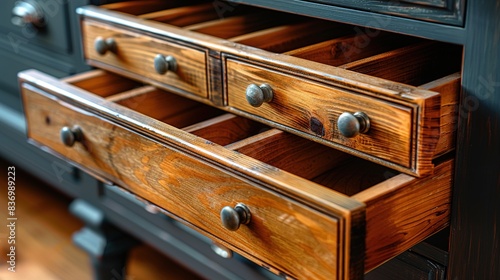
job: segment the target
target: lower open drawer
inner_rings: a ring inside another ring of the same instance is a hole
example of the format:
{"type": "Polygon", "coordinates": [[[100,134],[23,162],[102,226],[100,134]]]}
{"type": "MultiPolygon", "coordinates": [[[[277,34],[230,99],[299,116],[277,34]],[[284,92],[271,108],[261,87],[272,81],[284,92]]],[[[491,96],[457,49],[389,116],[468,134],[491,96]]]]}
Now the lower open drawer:
{"type": "Polygon", "coordinates": [[[34,70],[19,73],[30,141],[92,173],[111,181],[163,209],[173,217],[255,262],[287,277],[303,279],[356,279],[383,262],[409,248],[447,225],[449,220],[452,160],[440,159],[433,175],[418,179],[352,156],[322,145],[182,97],[99,70],[68,78],[61,81],[34,70]]]}

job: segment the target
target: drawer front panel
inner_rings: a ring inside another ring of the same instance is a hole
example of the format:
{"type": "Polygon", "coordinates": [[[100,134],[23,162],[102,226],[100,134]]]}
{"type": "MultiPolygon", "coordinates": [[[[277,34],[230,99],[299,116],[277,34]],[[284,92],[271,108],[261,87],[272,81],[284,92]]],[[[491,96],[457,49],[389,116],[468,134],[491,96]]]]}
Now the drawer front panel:
{"type": "Polygon", "coordinates": [[[343,217],[328,216],[285,197],[259,187],[245,179],[227,172],[176,149],[148,139],[127,129],[104,120],[99,117],[66,104],[29,85],[25,85],[23,89],[26,113],[29,130],[29,138],[65,157],[90,171],[124,186],[137,195],[159,206],[183,221],[258,263],[294,277],[334,279],[339,278],[345,271],[342,265],[345,260],[344,247],[349,242],[345,236],[346,225],[343,217]],[[222,208],[226,206],[234,207],[238,203],[243,203],[249,208],[252,216],[250,223],[235,231],[229,231],[222,226],[219,214],[222,208]],[[78,125],[83,132],[83,140],[72,147],[65,146],[59,138],[61,127],[78,125]]]}
{"type": "Polygon", "coordinates": [[[413,124],[415,120],[414,108],[397,104],[309,81],[289,75],[270,70],[231,59],[226,59],[227,79],[228,105],[232,107],[266,119],[332,142],[405,167],[411,167],[411,161],[414,137],[413,124]],[[337,128],[337,121],[340,115],[346,112],[352,114],[359,111],[363,112],[370,118],[370,128],[368,132],[349,138],[342,135],[337,128]],[[247,86],[252,83],[258,85],[268,83],[273,90],[273,99],[259,107],[254,107],[247,102],[246,93],[247,86]]]}
{"type": "Polygon", "coordinates": [[[94,64],[101,68],[114,70],[137,79],[148,79],[161,85],[168,88],[175,88],[204,98],[208,97],[207,85],[206,60],[206,53],[201,50],[162,40],[138,33],[133,32],[92,21],[84,21],[82,25],[85,56],[91,64],[94,64]],[[175,59],[176,69],[167,71],[162,74],[158,73],[155,68],[155,58],[159,55],[166,57],[171,56],[175,59]],[[107,39],[112,38],[115,42],[115,49],[106,51],[103,55],[99,54],[96,49],[96,41],[98,38],[107,39]]]}

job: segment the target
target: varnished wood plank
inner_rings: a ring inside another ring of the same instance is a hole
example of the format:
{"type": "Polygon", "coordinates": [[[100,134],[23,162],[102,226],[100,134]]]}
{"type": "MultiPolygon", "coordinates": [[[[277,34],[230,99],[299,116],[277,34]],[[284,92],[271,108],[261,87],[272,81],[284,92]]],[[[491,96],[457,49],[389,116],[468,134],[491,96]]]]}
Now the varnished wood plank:
{"type": "MultiPolygon", "coordinates": [[[[127,100],[133,99],[140,96],[145,96],[145,95],[158,90],[155,87],[151,86],[144,86],[140,87],[129,90],[122,92],[106,97],[104,98],[108,101],[118,103],[123,102],[126,104],[127,100]]],[[[130,106],[125,105],[125,106],[130,108],[130,106]]],[[[135,107],[137,106],[132,106],[135,107]]]]}
{"type": "Polygon", "coordinates": [[[245,118],[230,114],[226,114],[197,123],[188,127],[183,128],[183,130],[192,134],[221,145],[227,145],[254,135],[264,128],[264,125],[257,123],[245,118]]]}
{"type": "Polygon", "coordinates": [[[381,165],[366,161],[360,158],[350,157],[349,159],[344,161],[339,164],[328,169],[312,179],[312,181],[344,194],[351,196],[365,190],[400,173],[390,169],[381,165]]]}
{"type": "Polygon", "coordinates": [[[194,101],[182,97],[175,94],[160,90],[150,86],[148,86],[136,91],[125,92],[116,96],[116,99],[109,99],[111,101],[146,115],[155,119],[167,119],[179,115],[180,113],[189,111],[202,105],[194,101]]]}
{"type": "Polygon", "coordinates": [[[342,37],[307,46],[287,52],[286,54],[334,66],[338,66],[378,54],[406,45],[416,40],[411,37],[381,32],[378,36],[369,37],[365,34],[359,34],[349,35],[342,37]]]}
{"type": "Polygon", "coordinates": [[[338,24],[333,24],[329,22],[313,20],[314,21],[309,21],[283,25],[249,33],[228,39],[230,40],[245,45],[247,45],[273,52],[281,53],[307,45],[322,41],[337,36],[341,36],[352,32],[352,28],[346,25],[338,24]]]}
{"type": "Polygon", "coordinates": [[[293,15],[267,12],[260,12],[251,14],[236,16],[210,21],[185,27],[185,29],[213,36],[224,39],[231,38],[245,34],[268,28],[289,22],[295,17],[293,15]]]}
{"type": "Polygon", "coordinates": [[[350,157],[346,154],[319,144],[311,142],[303,138],[278,130],[274,129],[262,133],[253,137],[251,137],[229,146],[226,148],[231,149],[296,175],[307,179],[311,179],[345,161],[350,157]]]}
{"type": "Polygon", "coordinates": [[[114,67],[128,71],[180,89],[202,97],[208,97],[207,86],[205,53],[197,49],[157,39],[144,35],[103,24],[89,21],[85,21],[82,27],[84,49],[86,58],[90,60],[96,60],[114,67]],[[159,74],[155,71],[154,64],[154,58],[159,54],[166,56],[171,55],[176,59],[177,65],[176,71],[169,71],[164,74],[159,74]],[[116,52],[109,51],[104,55],[98,54],[94,47],[94,42],[98,37],[107,38],[113,38],[116,42],[116,52]]]}
{"type": "Polygon", "coordinates": [[[191,107],[185,110],[177,111],[177,113],[171,114],[167,116],[160,119],[159,120],[165,123],[173,126],[177,128],[181,128],[193,125],[197,123],[205,121],[208,119],[216,117],[224,113],[223,112],[213,107],[201,104],[197,104],[197,106],[191,107]]]}
{"type": "Polygon", "coordinates": [[[206,21],[210,21],[219,18],[219,16],[216,11],[214,7],[213,3],[204,3],[199,5],[189,6],[185,6],[164,10],[152,12],[147,14],[143,14],[138,16],[140,18],[162,22],[176,26],[182,27],[184,26],[197,24],[206,21]]]}
{"type": "Polygon", "coordinates": [[[431,234],[449,225],[451,205],[451,189],[453,174],[453,160],[447,160],[437,166],[432,176],[416,179],[405,174],[400,174],[351,197],[366,203],[366,246],[365,269],[369,271],[389,258],[398,254],[408,249],[415,244],[423,240],[431,234]]]}
{"type": "Polygon", "coordinates": [[[456,72],[460,70],[461,47],[457,46],[453,46],[432,42],[424,42],[409,46],[345,64],[340,66],[342,68],[393,81],[413,85],[420,85],[456,72]]]}
{"type": "Polygon", "coordinates": [[[63,81],[67,82],[76,86],[98,95],[102,97],[108,97],[118,93],[132,89],[141,85],[141,83],[130,80],[122,77],[113,73],[108,72],[101,70],[95,70],[79,74],[63,79],[63,81]]]}

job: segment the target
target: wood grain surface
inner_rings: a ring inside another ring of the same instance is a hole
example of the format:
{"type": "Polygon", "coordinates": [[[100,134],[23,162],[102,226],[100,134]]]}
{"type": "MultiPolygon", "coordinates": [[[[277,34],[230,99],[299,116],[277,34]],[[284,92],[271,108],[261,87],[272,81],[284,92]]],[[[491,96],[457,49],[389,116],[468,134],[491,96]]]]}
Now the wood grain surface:
{"type": "Polygon", "coordinates": [[[201,50],[158,39],[148,36],[103,24],[91,21],[85,21],[82,26],[83,40],[85,56],[88,60],[94,60],[125,71],[129,71],[162,83],[172,86],[201,97],[208,97],[206,70],[205,52],[201,50]],[[166,56],[171,55],[177,60],[177,71],[169,71],[163,75],[156,72],[154,66],[154,57],[159,54],[166,56]],[[113,38],[116,42],[116,52],[109,51],[102,56],[95,51],[94,42],[98,37],[107,38],[113,38]]]}
{"type": "MultiPolygon", "coordinates": [[[[88,280],[92,279],[92,271],[90,259],[85,252],[72,243],[72,234],[82,228],[83,224],[77,217],[70,214],[68,210],[71,199],[51,187],[20,168],[16,168],[16,210],[19,223],[16,229],[17,240],[16,245],[18,255],[15,273],[8,271],[4,265],[0,271],[0,280],[17,280],[36,279],[40,280],[71,279],[88,280]]],[[[203,279],[181,266],[162,254],[147,245],[139,245],[131,250],[127,264],[127,274],[126,279],[178,280],[183,279],[203,279]]],[[[2,245],[0,249],[0,261],[5,264],[6,248],[5,230],[3,227],[0,231],[0,241],[2,245]]],[[[13,165],[0,158],[0,181],[7,182],[7,172],[2,171],[13,165]]],[[[0,194],[0,205],[7,205],[7,196],[0,194]]],[[[0,219],[5,220],[4,211],[0,211],[0,219]]]]}

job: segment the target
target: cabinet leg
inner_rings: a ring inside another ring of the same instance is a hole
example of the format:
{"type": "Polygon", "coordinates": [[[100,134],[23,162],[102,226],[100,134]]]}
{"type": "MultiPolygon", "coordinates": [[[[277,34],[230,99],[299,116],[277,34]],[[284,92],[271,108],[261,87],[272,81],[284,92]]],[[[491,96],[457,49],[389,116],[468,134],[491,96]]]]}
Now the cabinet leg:
{"type": "Polygon", "coordinates": [[[93,279],[100,280],[119,280],[126,279],[126,264],[129,251],[137,245],[138,241],[106,221],[101,211],[83,200],[78,199],[70,204],[70,212],[81,219],[85,222],[85,226],[73,235],[73,242],[87,253],[91,259],[93,271],[93,279]]]}

